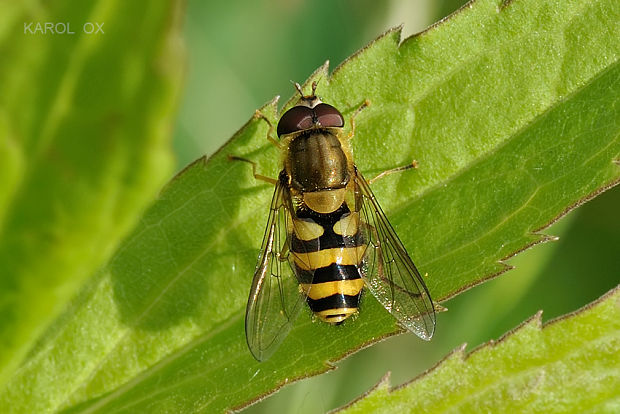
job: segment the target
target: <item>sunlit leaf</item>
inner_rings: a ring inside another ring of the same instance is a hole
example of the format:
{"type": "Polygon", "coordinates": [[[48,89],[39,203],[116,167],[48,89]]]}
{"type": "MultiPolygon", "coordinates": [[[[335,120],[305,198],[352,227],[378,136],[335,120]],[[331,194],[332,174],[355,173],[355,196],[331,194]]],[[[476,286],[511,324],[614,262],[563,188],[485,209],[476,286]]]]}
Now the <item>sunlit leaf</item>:
{"type": "Polygon", "coordinates": [[[35,339],[75,294],[77,290],[113,253],[171,171],[170,132],[183,63],[178,48],[178,12],[173,1],[151,2],[147,8],[136,3],[84,2],[2,2],[0,16],[0,262],[0,385],[4,382],[32,346],[35,339]]]}
{"type": "MultiPolygon", "coordinates": [[[[620,172],[615,162],[620,152],[620,65],[619,6],[612,0],[558,3],[522,0],[507,3],[479,0],[440,25],[399,45],[399,31],[390,31],[328,75],[326,65],[313,75],[320,80],[318,94],[349,116],[365,98],[373,104],[359,116],[353,145],[358,166],[367,176],[418,159],[419,169],[378,181],[375,193],[425,278],[432,295],[439,302],[506,269],[500,260],[547,238],[538,231],[571,208],[617,182],[620,172]]],[[[309,312],[303,313],[281,348],[267,362],[256,363],[244,344],[243,314],[272,188],[254,180],[247,165],[227,161],[230,153],[256,160],[261,174],[276,176],[279,152],[265,139],[267,124],[252,118],[225,147],[208,160],[197,160],[170,182],[107,266],[101,270],[43,339],[42,345],[23,366],[0,396],[19,411],[66,409],[71,412],[218,412],[247,404],[290,381],[329,369],[329,363],[398,329],[389,315],[367,294],[359,317],[335,328],[312,320],[309,312]]],[[[261,110],[276,123],[276,108],[272,102],[261,110]]]]}
{"type": "Polygon", "coordinates": [[[436,413],[455,412],[464,413],[495,412],[546,412],[610,413],[619,411],[618,390],[620,386],[620,288],[616,288],[595,302],[572,314],[566,315],[542,326],[540,313],[497,341],[489,343],[466,355],[464,346],[456,350],[436,367],[410,383],[390,391],[388,376],[367,394],[347,407],[337,412],[342,414],[412,412],[436,413]]]}

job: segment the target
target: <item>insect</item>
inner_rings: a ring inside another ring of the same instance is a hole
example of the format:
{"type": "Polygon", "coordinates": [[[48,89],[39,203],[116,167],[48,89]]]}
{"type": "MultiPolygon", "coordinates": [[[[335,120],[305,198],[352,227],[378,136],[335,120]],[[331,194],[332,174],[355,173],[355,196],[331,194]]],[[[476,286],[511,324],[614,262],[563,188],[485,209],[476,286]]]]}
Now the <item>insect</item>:
{"type": "MultiPolygon", "coordinates": [[[[283,167],[277,180],[256,174],[256,165],[251,161],[237,157],[231,158],[252,163],[255,177],[276,184],[268,220],[246,310],[245,326],[247,343],[252,354],[259,362],[269,358],[285,338],[305,302],[319,319],[336,326],[357,312],[364,285],[400,324],[423,339],[430,340],[435,329],[435,315],[433,302],[419,273],[376,200],[367,182],[354,164],[349,144],[355,129],[355,117],[369,102],[364,103],[351,117],[351,133],[344,135],[344,118],[336,108],[321,101],[316,95],[316,82],[310,95],[304,95],[300,84],[295,84],[300,96],[298,103],[283,114],[277,125],[278,142],[271,136],[274,127],[264,116],[257,112],[271,127],[267,137],[282,150],[283,167]]],[[[407,167],[382,172],[378,177],[407,167]]]]}

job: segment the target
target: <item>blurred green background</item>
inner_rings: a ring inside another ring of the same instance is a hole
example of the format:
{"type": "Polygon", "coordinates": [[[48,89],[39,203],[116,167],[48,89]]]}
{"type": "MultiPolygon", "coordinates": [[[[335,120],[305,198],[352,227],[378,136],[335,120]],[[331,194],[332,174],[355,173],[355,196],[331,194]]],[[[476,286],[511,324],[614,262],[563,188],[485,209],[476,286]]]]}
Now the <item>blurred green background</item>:
{"type": "MultiPolygon", "coordinates": [[[[206,2],[188,1],[185,29],[189,63],[184,94],[174,135],[174,147],[178,170],[200,156],[212,153],[252,116],[254,110],[279,94],[283,102],[293,95],[291,80],[301,82],[328,59],[332,70],[347,57],[391,27],[404,24],[403,35],[408,36],[422,30],[460,7],[465,1],[397,0],[378,2],[370,0],[285,0],[206,2]]],[[[399,335],[356,354],[337,364],[338,369],[327,374],[290,385],[247,410],[251,413],[276,412],[303,413],[320,413],[347,403],[378,382],[385,373],[390,371],[392,385],[401,384],[433,366],[456,347],[467,341],[469,350],[490,339],[496,339],[541,309],[545,320],[570,312],[597,298],[620,282],[620,221],[618,217],[620,188],[605,192],[543,232],[561,237],[558,241],[537,246],[507,261],[516,268],[443,304],[450,310],[438,316],[436,337],[428,344],[411,335],[399,335]]]]}

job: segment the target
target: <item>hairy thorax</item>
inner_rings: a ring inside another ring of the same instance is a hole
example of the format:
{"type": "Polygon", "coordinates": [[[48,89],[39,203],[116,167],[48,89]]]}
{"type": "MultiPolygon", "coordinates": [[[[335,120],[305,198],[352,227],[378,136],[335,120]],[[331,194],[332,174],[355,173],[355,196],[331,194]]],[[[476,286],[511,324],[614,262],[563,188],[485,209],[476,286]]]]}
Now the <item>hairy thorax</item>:
{"type": "Polygon", "coordinates": [[[334,134],[327,130],[311,130],[294,138],[289,144],[288,161],[286,168],[291,181],[291,187],[302,194],[304,202],[314,211],[325,213],[336,210],[342,203],[344,199],[345,189],[350,179],[347,158],[339,140],[334,134]]]}

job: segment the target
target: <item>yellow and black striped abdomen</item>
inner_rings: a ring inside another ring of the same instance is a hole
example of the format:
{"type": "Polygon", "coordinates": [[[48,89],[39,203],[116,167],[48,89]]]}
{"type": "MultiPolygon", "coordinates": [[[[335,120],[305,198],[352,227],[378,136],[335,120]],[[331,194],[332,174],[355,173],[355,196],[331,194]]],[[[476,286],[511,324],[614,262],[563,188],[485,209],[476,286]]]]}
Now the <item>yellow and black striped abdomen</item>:
{"type": "Polygon", "coordinates": [[[359,268],[366,246],[359,228],[358,213],[351,213],[345,202],[338,210],[330,213],[318,213],[305,207],[298,210],[291,245],[294,269],[302,288],[307,293],[307,302],[314,313],[325,322],[336,324],[343,321],[358,310],[360,297],[364,284],[359,268]]]}

